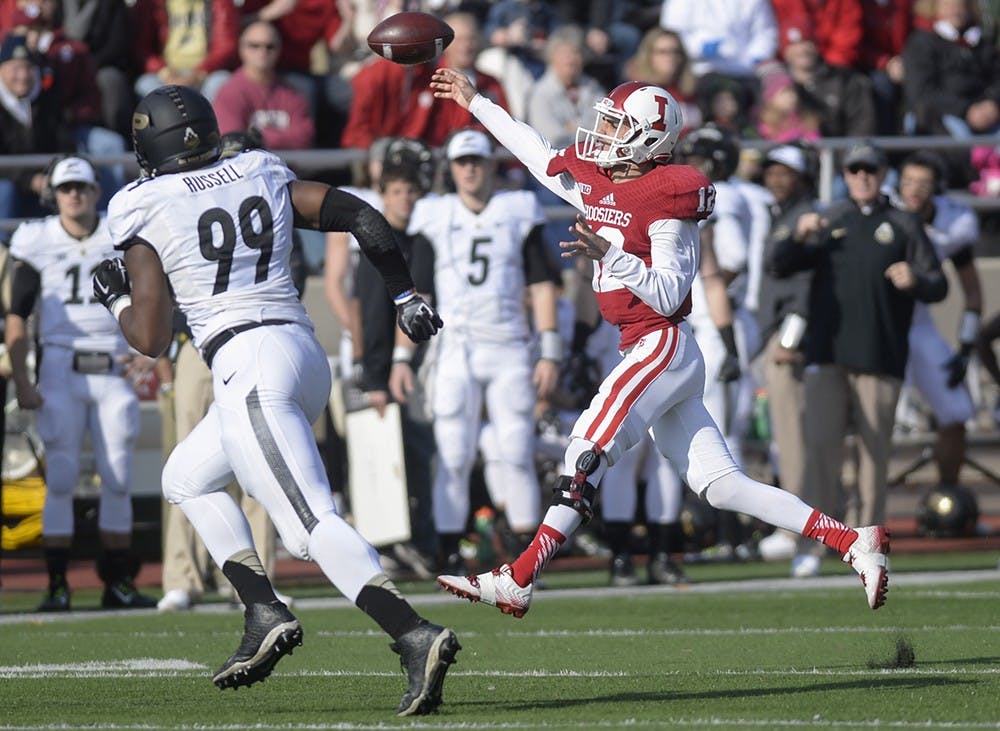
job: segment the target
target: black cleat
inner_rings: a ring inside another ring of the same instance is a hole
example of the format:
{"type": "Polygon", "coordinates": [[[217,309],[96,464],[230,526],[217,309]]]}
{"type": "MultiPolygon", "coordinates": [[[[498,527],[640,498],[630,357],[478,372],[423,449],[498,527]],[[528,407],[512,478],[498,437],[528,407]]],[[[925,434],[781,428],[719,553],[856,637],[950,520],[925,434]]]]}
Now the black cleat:
{"type": "Polygon", "coordinates": [[[102,595],[101,606],[106,609],[137,609],[154,608],[157,604],[157,600],[149,596],[141,594],[129,579],[122,579],[106,585],[102,595]]]}
{"type": "Polygon", "coordinates": [[[656,553],[651,556],[647,567],[648,573],[648,583],[652,585],[674,585],[691,583],[682,567],[671,559],[668,553],[656,553]]]}
{"type": "Polygon", "coordinates": [[[274,601],[268,604],[258,603],[250,605],[244,612],[245,626],[242,642],[235,652],[217,672],[212,681],[221,689],[249,686],[256,682],[265,680],[282,657],[292,654],[294,647],[302,644],[303,632],[300,623],[281,601],[274,601]]]}
{"type": "Polygon", "coordinates": [[[455,657],[461,646],[452,630],[424,621],[421,625],[400,637],[398,641],[389,647],[400,656],[401,666],[408,676],[409,684],[397,710],[398,716],[423,715],[435,712],[442,702],[442,686],[449,665],[455,662],[455,657]]]}
{"type": "Polygon", "coordinates": [[[39,612],[65,612],[70,611],[70,593],[68,584],[64,583],[58,583],[60,584],[50,585],[48,592],[36,609],[39,612]]]}
{"type": "Polygon", "coordinates": [[[611,562],[610,577],[610,585],[617,587],[624,587],[637,585],[639,581],[636,575],[631,555],[626,553],[614,554],[611,562]]]}

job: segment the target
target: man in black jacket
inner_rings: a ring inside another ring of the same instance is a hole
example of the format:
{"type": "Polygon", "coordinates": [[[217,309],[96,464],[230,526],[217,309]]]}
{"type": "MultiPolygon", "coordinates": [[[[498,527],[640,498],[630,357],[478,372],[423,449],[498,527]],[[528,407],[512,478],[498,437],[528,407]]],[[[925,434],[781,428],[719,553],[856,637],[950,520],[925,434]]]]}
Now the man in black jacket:
{"type": "MultiPolygon", "coordinates": [[[[415,394],[415,375],[427,346],[417,347],[397,329],[394,304],[387,291],[376,268],[363,257],[358,264],[355,291],[359,296],[362,337],[362,385],[371,405],[382,415],[391,401],[399,402],[403,434],[403,449],[408,492],[410,497],[413,545],[422,555],[415,556],[409,551],[395,554],[419,572],[422,563],[429,563],[436,550],[437,539],[431,513],[431,464],[435,451],[435,442],[430,422],[416,413],[416,404],[409,403],[415,394]]],[[[406,229],[415,203],[425,192],[417,165],[405,164],[385,166],[379,184],[384,214],[392,229],[396,242],[409,266],[418,292],[427,297],[434,295],[434,250],[422,234],[408,235],[406,229]]]]}
{"type": "Polygon", "coordinates": [[[885,152],[867,143],[849,150],[843,165],[849,198],[820,213],[807,213],[798,219],[794,237],[777,248],[770,263],[778,274],[813,268],[805,346],[807,369],[805,379],[806,400],[805,433],[807,456],[806,487],[817,492],[809,501],[831,516],[845,514],[840,476],[843,462],[842,445],[849,421],[853,421],[859,440],[859,458],[857,518],[864,522],[884,522],[887,490],[887,474],[894,414],[908,355],[908,333],[916,300],[935,303],[947,295],[947,283],[932,245],[916,215],[892,207],[879,190],[888,169],[885,152]]]}

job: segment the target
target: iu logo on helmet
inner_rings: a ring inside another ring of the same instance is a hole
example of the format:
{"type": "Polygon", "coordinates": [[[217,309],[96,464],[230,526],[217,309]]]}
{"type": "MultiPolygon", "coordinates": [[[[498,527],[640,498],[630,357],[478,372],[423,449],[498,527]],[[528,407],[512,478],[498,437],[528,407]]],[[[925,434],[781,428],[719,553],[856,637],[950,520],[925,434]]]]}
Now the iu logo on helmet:
{"type": "Polygon", "coordinates": [[[652,95],[658,107],[658,120],[651,125],[651,129],[658,131],[666,131],[665,116],[669,103],[667,98],[659,95],[652,95]]]}

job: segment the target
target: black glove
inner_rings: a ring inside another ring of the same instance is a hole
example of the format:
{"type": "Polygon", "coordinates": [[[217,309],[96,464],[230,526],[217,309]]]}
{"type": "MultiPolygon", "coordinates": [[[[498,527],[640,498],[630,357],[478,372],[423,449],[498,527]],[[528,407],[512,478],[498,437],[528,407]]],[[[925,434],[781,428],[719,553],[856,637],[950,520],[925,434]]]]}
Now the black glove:
{"type": "Polygon", "coordinates": [[[717,380],[722,383],[731,383],[738,380],[741,376],[741,369],[738,357],[727,353],[721,365],[717,376],[717,380]]]}
{"type": "Polygon", "coordinates": [[[963,383],[968,367],[973,346],[969,345],[962,345],[958,353],[944,363],[944,367],[948,376],[947,383],[948,389],[953,389],[963,383]]]}
{"type": "Polygon", "coordinates": [[[122,258],[104,259],[93,273],[93,290],[95,298],[115,315],[115,304],[124,297],[129,296],[131,291],[130,280],[122,258]]]}
{"type": "Polygon", "coordinates": [[[731,383],[739,379],[741,375],[741,370],[735,338],[732,326],[728,325],[718,329],[726,349],[726,354],[718,373],[717,380],[722,383],[731,383]]]}
{"type": "Polygon", "coordinates": [[[425,341],[438,332],[444,324],[437,312],[423,299],[415,293],[411,293],[395,302],[399,327],[413,342],[421,342],[425,341]]]}

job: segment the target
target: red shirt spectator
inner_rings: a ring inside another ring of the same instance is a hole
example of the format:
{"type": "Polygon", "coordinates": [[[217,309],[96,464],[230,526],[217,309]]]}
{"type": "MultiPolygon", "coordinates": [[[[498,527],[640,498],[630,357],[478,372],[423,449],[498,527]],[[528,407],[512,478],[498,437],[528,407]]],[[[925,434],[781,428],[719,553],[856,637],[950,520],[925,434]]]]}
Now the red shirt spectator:
{"type": "MultiPolygon", "coordinates": [[[[436,67],[446,64],[435,62],[406,67],[381,59],[377,59],[357,73],[352,81],[354,92],[349,117],[342,136],[342,146],[346,148],[367,148],[377,137],[402,136],[421,140],[431,147],[440,146],[452,131],[465,127],[483,128],[472,115],[457,104],[435,100],[429,86],[430,79],[436,67]]],[[[476,72],[472,81],[479,93],[506,108],[506,100],[500,82],[493,77],[476,72]]]]}
{"type": "Polygon", "coordinates": [[[810,37],[816,42],[823,60],[829,65],[847,67],[854,66],[858,60],[863,32],[864,34],[862,0],[772,0],[779,28],[779,51],[789,41],[795,42],[804,37],[810,37]]]}
{"type": "Polygon", "coordinates": [[[863,40],[860,50],[860,57],[857,65],[864,70],[885,70],[891,59],[901,57],[905,43],[914,27],[914,0],[863,0],[863,40]]]}
{"type": "Polygon", "coordinates": [[[259,20],[247,26],[240,39],[240,53],[242,64],[219,89],[213,102],[221,133],[254,129],[260,132],[265,147],[269,149],[303,149],[312,146],[315,125],[309,113],[307,98],[283,81],[274,69],[281,49],[281,37],[274,25],[259,20]]]}

